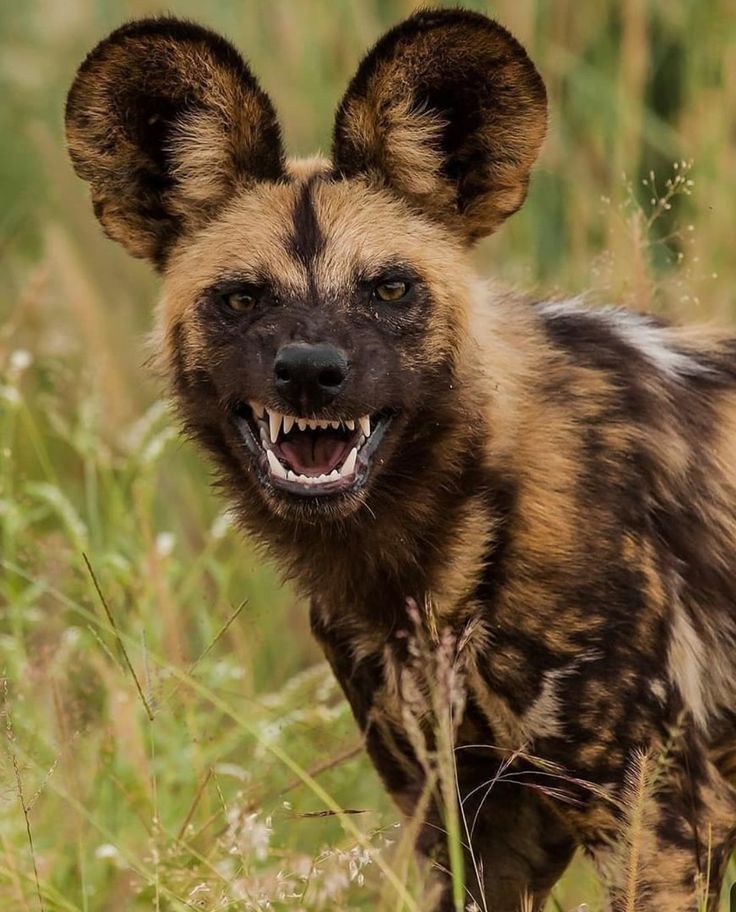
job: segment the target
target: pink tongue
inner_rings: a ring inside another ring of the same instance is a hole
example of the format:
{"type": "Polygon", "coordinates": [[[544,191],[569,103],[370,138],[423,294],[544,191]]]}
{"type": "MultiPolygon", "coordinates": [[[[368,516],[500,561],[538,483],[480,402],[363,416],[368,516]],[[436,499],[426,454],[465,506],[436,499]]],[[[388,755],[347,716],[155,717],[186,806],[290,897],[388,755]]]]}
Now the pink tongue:
{"type": "Polygon", "coordinates": [[[282,455],[296,474],[311,476],[327,475],[342,462],[347,453],[348,442],[341,438],[324,433],[307,433],[296,433],[292,438],[280,443],[276,448],[278,453],[282,455]]]}

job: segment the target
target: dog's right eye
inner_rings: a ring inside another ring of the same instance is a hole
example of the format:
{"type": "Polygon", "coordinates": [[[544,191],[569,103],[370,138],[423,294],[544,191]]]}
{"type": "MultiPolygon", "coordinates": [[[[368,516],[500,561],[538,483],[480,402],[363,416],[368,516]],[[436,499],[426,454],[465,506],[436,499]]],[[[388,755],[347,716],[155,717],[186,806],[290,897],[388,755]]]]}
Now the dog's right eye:
{"type": "Polygon", "coordinates": [[[225,301],[231,309],[241,312],[249,310],[256,303],[256,296],[252,293],[248,291],[235,291],[224,296],[225,301]]]}
{"type": "Polygon", "coordinates": [[[246,312],[252,308],[258,301],[262,295],[262,289],[255,286],[246,285],[222,292],[220,296],[221,300],[231,309],[237,312],[246,312]]]}

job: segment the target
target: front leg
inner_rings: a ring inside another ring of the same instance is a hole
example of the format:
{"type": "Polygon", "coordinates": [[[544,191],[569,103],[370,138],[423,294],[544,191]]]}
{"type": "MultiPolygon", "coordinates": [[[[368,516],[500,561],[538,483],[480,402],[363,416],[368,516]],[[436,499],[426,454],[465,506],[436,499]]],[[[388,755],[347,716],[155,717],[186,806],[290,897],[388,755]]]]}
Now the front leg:
{"type": "Polygon", "coordinates": [[[459,752],[458,778],[469,851],[466,851],[466,881],[469,890],[475,897],[484,896],[486,906],[479,898],[478,906],[497,912],[518,912],[521,908],[542,911],[552,888],[567,867],[577,847],[575,836],[555,805],[543,792],[530,785],[514,766],[500,770],[488,751],[471,751],[459,752]]]}
{"type": "MultiPolygon", "coordinates": [[[[466,902],[494,912],[519,912],[523,908],[541,912],[552,888],[567,867],[577,846],[574,836],[552,802],[539,792],[515,782],[509,784],[499,777],[499,764],[487,750],[476,756],[471,752],[458,752],[458,780],[462,806],[461,810],[466,902]]],[[[366,748],[391,796],[408,818],[422,812],[416,847],[419,854],[431,862],[437,875],[438,894],[432,912],[454,912],[447,837],[435,784],[431,795],[425,794],[427,777],[402,730],[386,716],[371,713],[366,734],[366,748]]]]}
{"type": "MultiPolygon", "coordinates": [[[[467,826],[462,834],[465,844],[464,859],[467,905],[474,899],[478,907],[498,912],[519,912],[524,896],[531,897],[534,911],[541,910],[550,890],[567,865],[576,847],[575,840],[549,801],[529,789],[496,781],[499,760],[486,750],[480,755],[464,751],[457,752],[459,784],[467,826]]],[[[402,813],[411,818],[422,812],[416,847],[420,855],[432,862],[437,875],[436,912],[451,912],[453,904],[447,839],[440,808],[436,798],[436,784],[432,794],[427,796],[427,769],[422,765],[401,722],[402,712],[396,686],[396,675],[386,668],[396,660],[395,650],[385,653],[365,651],[356,659],[353,636],[335,624],[325,625],[314,608],[312,616],[312,627],[349,702],[365,739],[366,749],[385,786],[402,813]]],[[[432,732],[425,731],[427,749],[432,752],[432,732]]]]}

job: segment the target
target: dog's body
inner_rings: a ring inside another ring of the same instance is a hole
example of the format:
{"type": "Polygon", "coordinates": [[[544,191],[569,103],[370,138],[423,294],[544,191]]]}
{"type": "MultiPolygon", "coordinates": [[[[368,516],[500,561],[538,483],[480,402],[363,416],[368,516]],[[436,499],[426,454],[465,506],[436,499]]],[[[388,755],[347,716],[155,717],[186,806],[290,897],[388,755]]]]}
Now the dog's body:
{"type": "MultiPolygon", "coordinates": [[[[456,10],[418,14],[382,39],[361,66],[338,112],[332,161],[285,162],[273,109],[235,50],[205,30],[172,20],[147,20],[114,32],[85,62],[70,95],[66,120],[76,170],[92,184],[97,213],[110,235],[157,264],[165,279],[158,326],[161,352],[185,425],[215,459],[243,526],[263,541],[311,600],[312,626],[352,706],[372,759],[400,808],[410,815],[421,795],[426,772],[405,729],[411,633],[416,620],[429,641],[449,629],[465,705],[456,732],[459,791],[475,823],[469,891],[496,912],[514,912],[527,890],[538,909],[579,844],[604,860],[621,819],[621,794],[638,751],[666,751],[649,801],[639,910],[690,910],[709,870],[714,904],[736,823],[736,795],[727,781],[736,751],[733,662],[736,633],[736,521],[736,341],[668,328],[644,316],[564,302],[533,302],[496,292],[476,279],[463,248],[519,207],[545,126],[544,87],[521,47],[504,30],[480,16],[456,10]]],[[[430,807],[419,847],[445,863],[438,808],[430,807]]]]}

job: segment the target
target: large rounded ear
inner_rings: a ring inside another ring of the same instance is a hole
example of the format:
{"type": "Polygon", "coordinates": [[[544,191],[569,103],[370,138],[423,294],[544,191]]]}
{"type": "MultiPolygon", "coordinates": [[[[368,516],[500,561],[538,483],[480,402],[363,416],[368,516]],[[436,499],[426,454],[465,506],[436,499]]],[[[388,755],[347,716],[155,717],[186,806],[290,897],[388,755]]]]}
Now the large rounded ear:
{"type": "Polygon", "coordinates": [[[336,169],[348,177],[361,174],[387,185],[470,242],[493,231],[498,224],[519,208],[525,198],[530,172],[546,132],[546,92],[541,78],[520,44],[502,26],[482,15],[457,8],[418,12],[386,34],[364,58],[337,111],[332,155],[336,169]]]}
{"type": "Polygon", "coordinates": [[[133,255],[149,259],[161,268],[175,239],[202,226],[239,186],[261,180],[277,180],[284,174],[284,159],[279,126],[272,104],[237,51],[224,38],[195,24],[166,17],[133,21],[115,31],[91,52],[79,69],[66,101],[66,128],[69,151],[76,173],[90,184],[95,213],[109,236],[123,244],[133,255]]]}

